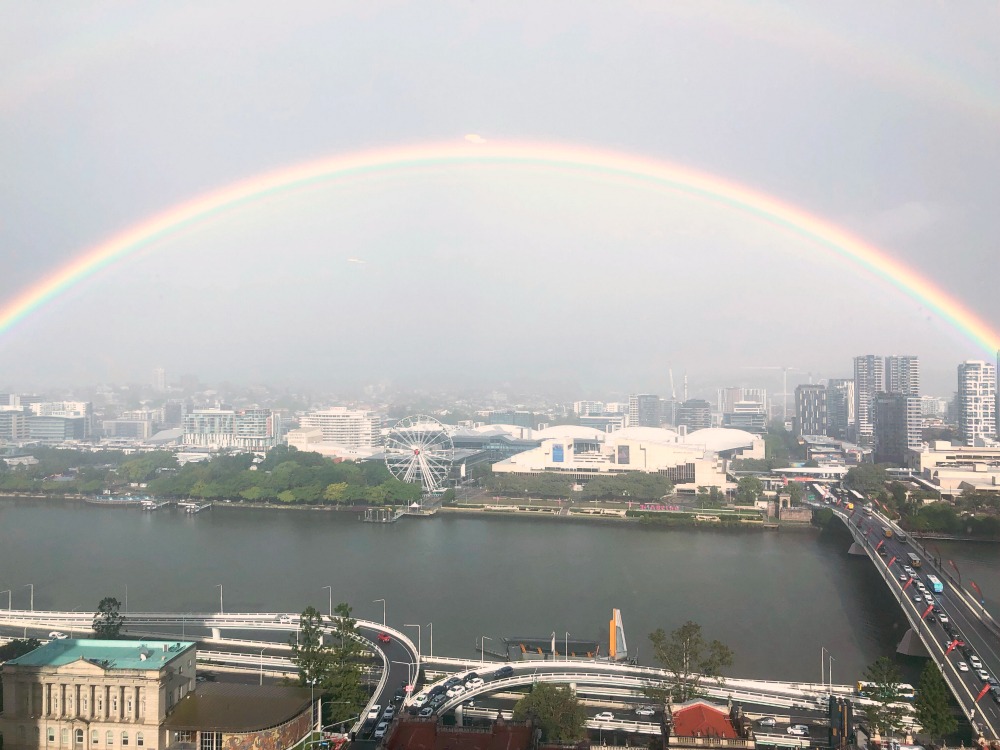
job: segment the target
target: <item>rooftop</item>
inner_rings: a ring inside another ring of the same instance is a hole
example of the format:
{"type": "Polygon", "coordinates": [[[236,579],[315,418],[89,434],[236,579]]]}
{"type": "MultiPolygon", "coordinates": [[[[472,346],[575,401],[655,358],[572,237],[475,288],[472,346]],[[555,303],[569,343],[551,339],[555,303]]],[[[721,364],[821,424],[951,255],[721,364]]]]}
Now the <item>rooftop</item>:
{"type": "Polygon", "coordinates": [[[245,732],[258,731],[281,725],[308,710],[311,702],[310,690],[306,688],[269,685],[264,686],[207,682],[199,685],[196,692],[188,694],[165,721],[164,727],[170,730],[196,730],[222,732],[245,732]]]}
{"type": "Polygon", "coordinates": [[[740,738],[729,718],[728,711],[721,707],[713,705],[701,700],[696,700],[673,708],[673,734],[680,737],[710,737],[732,739],[740,738]]]}
{"type": "Polygon", "coordinates": [[[7,664],[34,667],[61,667],[83,659],[106,670],[158,670],[195,644],[187,641],[150,641],[62,639],[52,641],[22,656],[8,661],[7,664]]]}

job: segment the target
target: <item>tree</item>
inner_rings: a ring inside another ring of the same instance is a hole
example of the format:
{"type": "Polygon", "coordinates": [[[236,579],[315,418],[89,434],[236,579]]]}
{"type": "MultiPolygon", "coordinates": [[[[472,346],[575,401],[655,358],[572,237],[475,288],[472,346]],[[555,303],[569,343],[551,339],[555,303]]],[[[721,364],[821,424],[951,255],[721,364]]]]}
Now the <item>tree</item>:
{"type": "MultiPolygon", "coordinates": [[[[40,647],[42,643],[34,638],[28,638],[26,639],[15,639],[3,645],[0,645],[0,664],[28,653],[40,647]]],[[[3,688],[2,681],[0,681],[0,711],[3,711],[3,688]]],[[[2,749],[2,744],[0,744],[0,749],[2,749]]]]}
{"type": "Polygon", "coordinates": [[[931,660],[926,665],[921,675],[917,694],[914,704],[917,720],[927,734],[936,739],[941,739],[955,731],[958,723],[952,714],[948,690],[936,663],[931,660]]]}
{"type": "Polygon", "coordinates": [[[331,697],[326,703],[328,711],[325,721],[329,723],[341,722],[358,715],[367,701],[368,696],[362,684],[361,667],[359,659],[361,650],[357,632],[356,621],[352,616],[352,608],[346,603],[341,603],[336,606],[334,616],[330,618],[332,626],[331,639],[331,666],[323,683],[324,693],[331,697]]]}
{"type": "Polygon", "coordinates": [[[737,482],[736,496],[739,504],[749,505],[754,503],[763,492],[764,488],[762,483],[758,477],[750,475],[742,477],[737,482]]]}
{"type": "Polygon", "coordinates": [[[543,740],[547,742],[572,742],[582,739],[586,736],[585,726],[587,718],[586,711],[571,688],[543,683],[536,683],[528,694],[518,700],[513,709],[513,720],[518,721],[525,721],[529,719],[541,730],[543,740]]]}
{"type": "Polygon", "coordinates": [[[845,476],[844,481],[848,488],[856,490],[864,494],[871,494],[884,492],[884,485],[888,478],[888,474],[884,465],[880,464],[860,464],[849,469],[845,476]]]}
{"type": "Polygon", "coordinates": [[[790,503],[794,506],[801,504],[805,494],[804,488],[800,482],[790,482],[786,488],[790,497],[790,503]]]}
{"type": "Polygon", "coordinates": [[[863,680],[873,684],[865,690],[865,695],[873,702],[864,706],[865,715],[871,727],[884,736],[888,736],[900,730],[904,713],[900,705],[903,701],[900,692],[901,676],[896,666],[886,657],[881,657],[866,669],[863,680]]]}
{"type": "MultiPolygon", "coordinates": [[[[661,628],[650,634],[649,638],[653,645],[654,657],[673,677],[674,685],[671,692],[675,701],[683,702],[697,696],[702,679],[717,679],[721,682],[721,669],[732,665],[734,654],[729,647],[717,640],[707,642],[702,635],[701,626],[693,621],[688,621],[668,635],[661,628]]],[[[667,691],[651,690],[649,694],[653,697],[666,700],[667,691]]]]}
{"type": "Polygon", "coordinates": [[[106,640],[114,640],[119,638],[126,619],[120,613],[121,604],[115,597],[105,597],[100,602],[91,624],[96,638],[106,640]]]}
{"type": "Polygon", "coordinates": [[[304,686],[311,684],[321,685],[329,673],[332,657],[330,648],[323,641],[323,617],[314,607],[308,606],[301,614],[297,638],[290,637],[289,642],[292,648],[292,661],[299,670],[299,684],[304,686]]]}

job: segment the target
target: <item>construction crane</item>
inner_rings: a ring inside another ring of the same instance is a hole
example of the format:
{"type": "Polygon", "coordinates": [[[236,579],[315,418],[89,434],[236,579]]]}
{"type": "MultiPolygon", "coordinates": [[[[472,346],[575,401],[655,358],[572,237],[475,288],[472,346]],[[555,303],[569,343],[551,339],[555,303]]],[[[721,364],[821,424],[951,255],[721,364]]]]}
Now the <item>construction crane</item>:
{"type": "Polygon", "coordinates": [[[676,401],[676,394],[673,375],[672,368],[668,368],[670,382],[671,396],[671,400],[676,401]]]}
{"type": "Polygon", "coordinates": [[[782,422],[787,421],[787,396],[789,395],[787,391],[787,378],[788,372],[803,372],[797,368],[786,366],[744,366],[739,369],[768,370],[782,370],[783,382],[782,393],[778,395],[782,396],[782,422]]]}

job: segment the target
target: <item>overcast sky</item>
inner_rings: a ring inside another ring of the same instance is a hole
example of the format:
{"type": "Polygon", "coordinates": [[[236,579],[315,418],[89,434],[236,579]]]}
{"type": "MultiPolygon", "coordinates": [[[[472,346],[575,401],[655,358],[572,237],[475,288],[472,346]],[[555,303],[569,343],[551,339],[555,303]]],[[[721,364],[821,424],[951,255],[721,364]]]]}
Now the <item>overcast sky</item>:
{"type": "MultiPolygon", "coordinates": [[[[1000,12],[995,2],[579,2],[336,2],[324,1],[35,2],[3,4],[0,41],[0,298],[4,301],[117,231],[205,191],[278,167],[363,149],[480,137],[498,143],[534,140],[601,147],[666,160],[739,182],[803,208],[868,240],[930,278],[1000,330],[1000,12]]],[[[444,167],[337,182],[223,214],[103,270],[0,337],[0,389],[148,378],[153,367],[240,382],[276,381],[330,386],[389,379],[398,384],[498,385],[516,378],[565,381],[571,396],[600,396],[604,390],[668,392],[667,368],[688,373],[692,391],[773,379],[773,371],[742,368],[786,365],[817,378],[849,376],[855,353],[917,353],[923,360],[927,392],[950,395],[957,361],[987,354],[908,296],[809,244],[724,206],[598,178],[535,169],[444,167]]]]}

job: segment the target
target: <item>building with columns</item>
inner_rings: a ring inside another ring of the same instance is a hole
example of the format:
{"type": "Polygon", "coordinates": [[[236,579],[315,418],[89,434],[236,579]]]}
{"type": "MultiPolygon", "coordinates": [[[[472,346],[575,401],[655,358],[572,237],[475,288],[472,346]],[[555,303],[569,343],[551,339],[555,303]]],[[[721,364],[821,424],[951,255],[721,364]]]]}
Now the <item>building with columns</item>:
{"type": "Polygon", "coordinates": [[[40,748],[83,750],[165,750],[168,743],[164,722],[170,712],[196,687],[196,646],[191,642],[78,640],[55,640],[23,656],[7,661],[2,668],[4,710],[0,717],[0,730],[5,750],[26,750],[40,748]]]}

